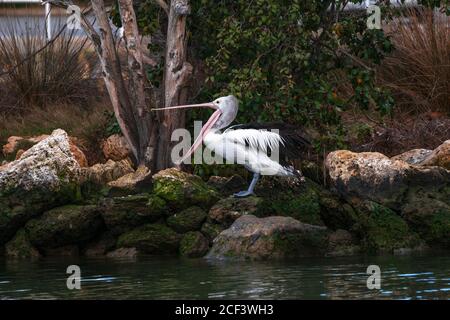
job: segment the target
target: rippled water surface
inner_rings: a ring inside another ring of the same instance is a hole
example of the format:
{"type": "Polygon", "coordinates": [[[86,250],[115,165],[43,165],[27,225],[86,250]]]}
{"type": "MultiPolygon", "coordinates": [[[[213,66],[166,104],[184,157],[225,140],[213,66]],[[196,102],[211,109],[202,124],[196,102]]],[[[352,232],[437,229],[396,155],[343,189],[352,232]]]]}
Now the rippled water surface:
{"type": "Polygon", "coordinates": [[[450,255],[429,256],[322,258],[308,258],[285,262],[273,263],[240,262],[232,261],[221,262],[201,260],[185,260],[176,258],[142,257],[134,260],[96,259],[48,259],[37,261],[20,261],[0,260],[0,299],[34,298],[41,299],[173,299],[177,298],[200,299],[244,298],[249,299],[325,299],[330,298],[371,299],[450,299],[450,255]],[[72,264],[80,265],[82,274],[81,290],[68,290],[66,286],[66,267],[72,264]],[[367,277],[366,272],[367,266],[373,264],[380,265],[381,273],[381,290],[368,290],[366,284],[367,277]]]}

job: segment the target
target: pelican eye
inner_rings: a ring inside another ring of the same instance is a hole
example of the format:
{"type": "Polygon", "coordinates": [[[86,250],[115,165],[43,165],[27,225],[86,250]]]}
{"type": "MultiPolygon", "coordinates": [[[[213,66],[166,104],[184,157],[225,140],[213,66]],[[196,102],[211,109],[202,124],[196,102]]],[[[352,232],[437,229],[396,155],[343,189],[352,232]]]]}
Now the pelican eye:
{"type": "Polygon", "coordinates": [[[216,103],[219,104],[220,102],[220,100],[216,100],[216,103]]]}

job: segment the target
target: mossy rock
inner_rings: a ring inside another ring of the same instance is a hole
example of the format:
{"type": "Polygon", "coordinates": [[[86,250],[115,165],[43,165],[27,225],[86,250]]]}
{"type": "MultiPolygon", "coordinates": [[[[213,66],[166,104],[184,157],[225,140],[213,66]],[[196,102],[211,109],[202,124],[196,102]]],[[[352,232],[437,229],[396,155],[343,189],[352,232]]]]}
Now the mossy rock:
{"type": "Polygon", "coordinates": [[[306,224],[300,222],[290,217],[273,216],[264,218],[259,218],[252,215],[244,215],[233,223],[232,227],[227,229],[222,232],[214,239],[212,248],[208,254],[209,258],[217,259],[234,258],[232,259],[264,260],[281,259],[293,257],[318,256],[326,254],[328,246],[328,238],[329,230],[325,227],[306,224]]]}
{"type": "Polygon", "coordinates": [[[192,258],[196,258],[204,256],[209,250],[209,245],[208,241],[202,233],[196,231],[194,232],[189,232],[184,235],[180,243],[180,254],[187,257],[192,258]]]}
{"type": "Polygon", "coordinates": [[[263,200],[262,198],[254,196],[243,198],[236,198],[231,196],[220,200],[209,210],[208,215],[209,219],[210,219],[216,223],[220,224],[224,227],[227,228],[237,219],[243,215],[249,214],[253,214],[257,213],[261,204],[263,200]]]}
{"type": "Polygon", "coordinates": [[[304,223],[323,226],[324,224],[321,215],[321,209],[319,193],[317,192],[317,188],[313,182],[307,179],[307,182],[299,186],[294,186],[294,188],[273,188],[270,193],[265,193],[262,202],[259,206],[257,216],[268,216],[277,215],[291,217],[304,223]]]}
{"type": "Polygon", "coordinates": [[[412,248],[421,244],[420,239],[416,233],[411,230],[405,220],[404,220],[392,210],[374,202],[366,201],[361,204],[358,208],[359,221],[355,224],[354,229],[362,238],[362,244],[367,252],[380,253],[392,253],[395,249],[406,248],[412,248]]]}
{"type": "Polygon", "coordinates": [[[131,195],[123,197],[117,197],[105,200],[105,208],[102,213],[102,216],[108,229],[114,234],[120,234],[141,225],[157,221],[159,219],[165,214],[165,201],[162,199],[154,195],[144,194],[139,194],[137,195],[131,195]]]}
{"type": "Polygon", "coordinates": [[[4,244],[13,237],[16,232],[29,220],[39,215],[45,211],[69,203],[80,203],[82,199],[80,188],[76,183],[68,183],[60,188],[56,193],[43,188],[36,188],[32,190],[24,190],[20,188],[0,191],[0,244],[4,244]]]}
{"type": "Polygon", "coordinates": [[[199,207],[193,206],[174,215],[169,217],[167,220],[167,225],[177,232],[182,233],[193,231],[200,230],[201,227],[207,216],[204,210],[199,207]]]}
{"type": "Polygon", "coordinates": [[[8,242],[5,246],[5,253],[8,258],[29,259],[29,258],[33,259],[38,258],[41,256],[39,252],[36,248],[32,246],[24,229],[20,229],[16,234],[13,239],[8,242]]]}
{"type": "Polygon", "coordinates": [[[153,176],[154,185],[153,188],[154,194],[164,199],[168,204],[170,206],[177,209],[181,209],[191,205],[197,205],[203,208],[208,209],[216,202],[219,200],[219,196],[217,192],[206,184],[200,177],[184,172],[178,170],[174,168],[170,168],[159,172],[153,176]]]}
{"type": "Polygon", "coordinates": [[[420,235],[429,245],[450,249],[450,206],[449,206],[443,202],[436,199],[429,199],[425,200],[417,200],[405,205],[402,210],[402,214],[413,230],[417,231],[420,235]]]}
{"type": "Polygon", "coordinates": [[[343,229],[346,230],[350,230],[357,221],[358,220],[358,216],[356,212],[352,206],[339,198],[338,196],[333,194],[327,190],[322,189],[319,194],[319,199],[321,210],[321,215],[322,219],[327,226],[333,230],[343,229]]]}
{"type": "Polygon", "coordinates": [[[48,248],[60,247],[73,244],[79,244],[87,241],[97,236],[104,226],[100,210],[97,206],[87,206],[67,205],[65,206],[56,208],[46,212],[40,217],[29,221],[25,226],[26,231],[31,243],[39,248],[43,247],[48,248]]]}
{"type": "Polygon", "coordinates": [[[176,253],[178,250],[181,236],[171,229],[162,224],[147,224],[123,234],[118,238],[117,245],[118,248],[122,247],[129,248],[136,248],[139,252],[151,254],[165,254],[176,253]]]}
{"type": "Polygon", "coordinates": [[[218,224],[211,222],[206,222],[202,225],[201,230],[201,231],[209,241],[211,243],[225,228],[222,226],[218,224]]]}

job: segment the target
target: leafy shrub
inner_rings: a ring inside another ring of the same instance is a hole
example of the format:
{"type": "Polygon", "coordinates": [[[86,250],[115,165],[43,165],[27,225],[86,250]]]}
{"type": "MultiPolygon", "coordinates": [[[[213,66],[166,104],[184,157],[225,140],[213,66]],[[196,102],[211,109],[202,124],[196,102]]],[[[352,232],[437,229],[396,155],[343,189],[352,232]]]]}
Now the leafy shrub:
{"type": "Polygon", "coordinates": [[[393,47],[382,30],[368,29],[366,12],[342,12],[342,1],[337,1],[229,0],[220,1],[202,0],[193,4],[193,17],[190,26],[193,48],[197,56],[206,61],[208,77],[200,100],[208,100],[224,94],[235,94],[242,103],[237,122],[280,120],[290,123],[307,125],[319,130],[318,146],[341,147],[345,133],[340,124],[340,111],[346,109],[351,103],[367,109],[370,105],[387,114],[392,106],[392,98],[374,83],[374,68],[393,47]],[[349,97],[340,93],[337,87],[344,82],[351,83],[353,95],[349,97]]]}

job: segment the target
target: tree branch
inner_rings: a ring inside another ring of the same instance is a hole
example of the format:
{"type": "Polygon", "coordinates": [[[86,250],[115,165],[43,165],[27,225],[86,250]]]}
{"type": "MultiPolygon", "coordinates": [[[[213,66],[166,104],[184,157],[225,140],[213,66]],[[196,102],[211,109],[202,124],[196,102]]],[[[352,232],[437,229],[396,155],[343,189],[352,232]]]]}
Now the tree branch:
{"type": "Polygon", "coordinates": [[[165,12],[168,16],[169,14],[169,7],[167,3],[163,0],[155,0],[165,12]]]}

